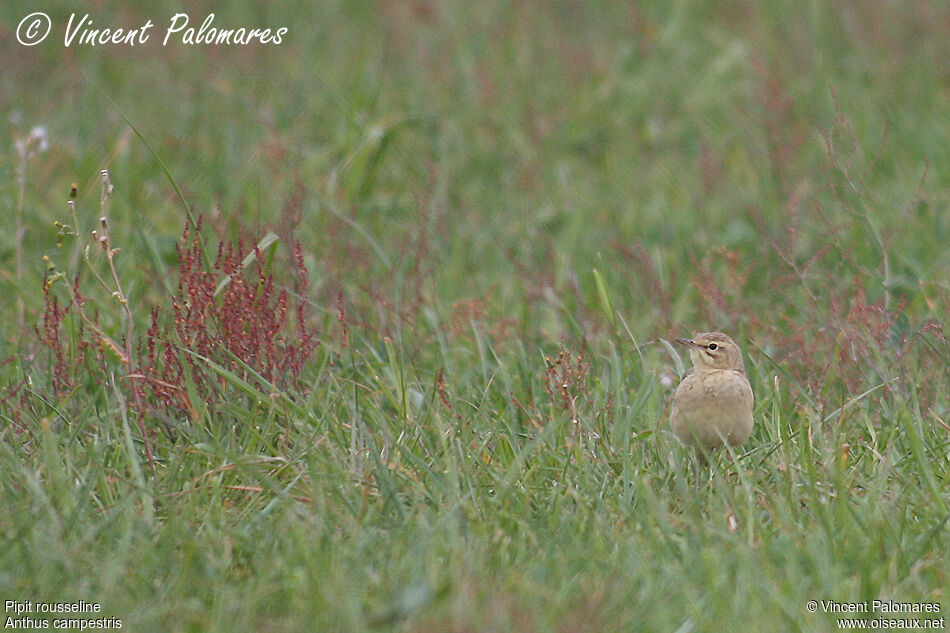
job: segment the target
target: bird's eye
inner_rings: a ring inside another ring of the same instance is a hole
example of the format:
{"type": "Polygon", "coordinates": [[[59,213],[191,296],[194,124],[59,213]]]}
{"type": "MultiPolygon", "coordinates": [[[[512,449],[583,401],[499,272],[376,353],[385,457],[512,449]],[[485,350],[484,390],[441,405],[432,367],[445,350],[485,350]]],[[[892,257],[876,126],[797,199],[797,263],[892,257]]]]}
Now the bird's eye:
{"type": "Polygon", "coordinates": [[[715,343],[710,343],[707,347],[707,349],[711,351],[716,351],[714,350],[718,349],[718,345],[715,343]]]}

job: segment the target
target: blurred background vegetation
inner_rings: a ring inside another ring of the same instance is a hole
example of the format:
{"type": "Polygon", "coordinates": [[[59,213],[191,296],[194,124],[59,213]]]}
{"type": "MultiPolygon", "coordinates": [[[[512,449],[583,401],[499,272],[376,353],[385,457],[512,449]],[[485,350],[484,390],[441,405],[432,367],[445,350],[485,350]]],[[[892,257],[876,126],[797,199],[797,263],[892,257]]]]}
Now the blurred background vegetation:
{"type": "MultiPolygon", "coordinates": [[[[349,266],[313,266],[320,286],[329,289],[384,276],[406,281],[421,239],[437,251],[425,272],[426,290],[447,303],[488,294],[514,309],[525,303],[544,315],[542,288],[550,287],[566,301],[589,295],[592,267],[608,276],[617,305],[644,335],[665,334],[701,319],[733,327],[767,310],[803,323],[810,307],[800,294],[819,285],[824,299],[854,290],[850,272],[874,273],[869,301],[900,297],[915,308],[946,307],[946,290],[938,283],[947,266],[943,186],[949,53],[942,34],[945,14],[930,3],[826,4],[765,8],[752,3],[488,3],[468,8],[438,3],[322,3],[304,12],[281,2],[262,7],[233,3],[216,10],[215,25],[288,25],[292,33],[280,47],[159,46],[162,30],[176,11],[190,12],[193,25],[216,8],[158,3],[145,12],[105,5],[86,8],[95,27],[137,27],[149,18],[155,23],[150,43],[135,48],[62,46],[61,35],[73,6],[48,7],[55,29],[40,47],[22,48],[13,36],[19,9],[4,8],[4,107],[24,120],[6,127],[8,146],[34,124],[48,127],[52,151],[30,167],[26,214],[33,219],[26,240],[36,254],[50,242],[41,230],[61,214],[64,194],[75,179],[86,193],[100,168],[109,168],[126,201],[112,212],[128,214],[116,226],[154,241],[167,256],[184,219],[180,205],[150,151],[130,133],[123,111],[163,160],[196,212],[254,226],[292,228],[314,258],[346,259],[349,266]],[[703,271],[728,301],[749,305],[709,306],[713,297],[691,281],[691,271],[703,271]],[[776,281],[795,294],[778,303],[769,291],[776,281]],[[372,238],[350,238],[356,224],[372,238]],[[730,263],[741,271],[741,279],[728,279],[730,263]]],[[[564,324],[542,318],[546,336],[558,337],[564,324]]]]}

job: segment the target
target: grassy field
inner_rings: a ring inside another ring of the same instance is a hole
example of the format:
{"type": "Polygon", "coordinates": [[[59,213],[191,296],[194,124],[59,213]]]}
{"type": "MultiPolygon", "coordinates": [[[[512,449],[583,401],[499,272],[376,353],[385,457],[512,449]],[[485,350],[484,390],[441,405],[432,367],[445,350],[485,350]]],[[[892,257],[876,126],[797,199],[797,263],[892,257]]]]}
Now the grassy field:
{"type": "Polygon", "coordinates": [[[0,597],[7,617],[22,617],[9,602],[94,603],[130,631],[549,632],[842,631],[828,603],[869,603],[867,618],[942,618],[950,607],[950,342],[950,9],[926,0],[782,3],[682,1],[648,3],[428,2],[251,3],[240,0],[217,6],[48,3],[52,35],[32,48],[16,42],[22,2],[0,6],[0,200],[6,225],[0,243],[0,597]],[[756,428],[748,444],[700,469],[668,430],[668,400],[687,359],[672,338],[716,328],[742,344],[756,401],[756,428]],[[212,12],[219,28],[289,28],[280,45],[203,45],[160,39],[178,11],[197,26],[212,12]],[[71,12],[88,13],[95,28],[155,27],[145,45],[65,45],[63,33],[71,12]],[[937,613],[890,613],[872,601],[936,605],[937,613]]]}

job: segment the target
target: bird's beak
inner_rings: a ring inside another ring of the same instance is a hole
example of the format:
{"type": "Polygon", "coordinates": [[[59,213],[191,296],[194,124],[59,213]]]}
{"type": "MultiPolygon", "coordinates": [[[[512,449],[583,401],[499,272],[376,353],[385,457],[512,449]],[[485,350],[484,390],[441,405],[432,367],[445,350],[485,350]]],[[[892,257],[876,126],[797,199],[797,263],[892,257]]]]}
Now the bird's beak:
{"type": "Polygon", "coordinates": [[[702,349],[702,346],[696,343],[691,339],[677,338],[675,341],[686,346],[697,349],[702,349]]]}

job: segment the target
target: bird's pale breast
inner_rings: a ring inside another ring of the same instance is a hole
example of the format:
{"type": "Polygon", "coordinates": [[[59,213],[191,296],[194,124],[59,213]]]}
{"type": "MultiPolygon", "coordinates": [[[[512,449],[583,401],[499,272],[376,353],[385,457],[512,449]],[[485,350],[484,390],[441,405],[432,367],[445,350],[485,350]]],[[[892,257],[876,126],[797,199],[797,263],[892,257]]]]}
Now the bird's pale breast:
{"type": "Polygon", "coordinates": [[[671,425],[674,432],[685,444],[704,447],[710,449],[722,445],[724,439],[734,446],[743,443],[751,433],[753,425],[752,411],[753,395],[748,380],[742,372],[731,370],[706,370],[691,373],[683,380],[674,395],[671,416],[671,425]]]}

